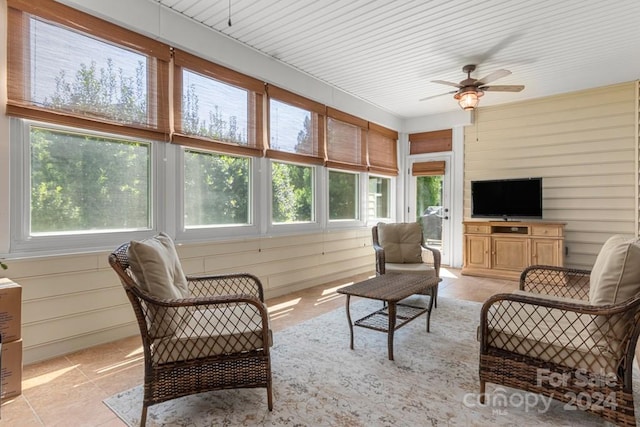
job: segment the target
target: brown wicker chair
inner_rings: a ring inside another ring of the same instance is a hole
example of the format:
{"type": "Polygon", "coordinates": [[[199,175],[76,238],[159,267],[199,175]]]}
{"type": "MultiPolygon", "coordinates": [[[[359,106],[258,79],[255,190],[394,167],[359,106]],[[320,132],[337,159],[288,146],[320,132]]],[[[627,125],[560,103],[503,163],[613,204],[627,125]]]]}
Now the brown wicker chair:
{"type": "MultiPolygon", "coordinates": [[[[441,254],[437,248],[430,247],[425,244],[421,227],[419,223],[399,223],[391,224],[380,223],[372,228],[372,239],[376,262],[376,274],[381,275],[388,272],[418,274],[428,277],[439,277],[441,262],[441,254]],[[422,256],[422,249],[431,252],[433,263],[424,262],[422,256]]],[[[434,307],[437,307],[438,285],[433,288],[434,307]]],[[[431,296],[431,290],[424,293],[431,296]]]]}
{"type": "Polygon", "coordinates": [[[632,386],[632,371],[636,344],[640,330],[640,295],[636,292],[640,287],[640,281],[636,283],[635,295],[610,304],[598,305],[589,302],[589,297],[594,298],[593,289],[590,290],[590,271],[532,265],[521,274],[520,290],[510,294],[498,294],[487,300],[482,307],[479,333],[480,347],[480,360],[479,367],[481,402],[484,403],[487,382],[498,384],[544,395],[566,403],[574,408],[586,410],[619,425],[636,425],[632,386]]]}
{"type": "Polygon", "coordinates": [[[235,274],[193,277],[185,276],[188,283],[190,296],[185,298],[165,299],[155,297],[141,287],[134,278],[128,251],[130,244],[126,242],[109,255],[109,262],[119,277],[135,312],[141,335],[145,359],[144,392],[141,425],[145,425],[148,407],[161,402],[192,394],[221,389],[267,387],[268,410],[273,409],[271,366],[269,348],[272,340],[261,282],[251,274],[235,274]]]}

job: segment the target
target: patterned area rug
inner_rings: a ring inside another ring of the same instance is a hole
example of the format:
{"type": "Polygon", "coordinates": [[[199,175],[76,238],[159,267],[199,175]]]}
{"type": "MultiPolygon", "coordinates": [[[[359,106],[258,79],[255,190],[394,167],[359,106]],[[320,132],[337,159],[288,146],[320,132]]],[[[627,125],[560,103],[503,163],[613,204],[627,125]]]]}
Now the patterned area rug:
{"type": "MultiPolygon", "coordinates": [[[[533,394],[489,384],[487,388],[487,406],[478,403],[478,344],[475,333],[479,320],[480,304],[441,297],[431,317],[431,333],[426,333],[425,316],[420,317],[397,331],[395,335],[394,361],[387,360],[387,334],[362,328],[355,328],[355,350],[349,350],[349,331],[344,309],[339,309],[274,334],[272,361],[274,393],[274,410],[268,412],[265,389],[253,389],[218,391],[185,397],[149,407],[147,426],[434,426],[438,425],[555,426],[561,425],[592,426],[606,425],[598,417],[533,394]]],[[[105,399],[105,403],[129,426],[139,426],[142,396],[142,385],[105,399]]],[[[381,307],[380,302],[352,298],[352,318],[356,319],[381,307]]]]}

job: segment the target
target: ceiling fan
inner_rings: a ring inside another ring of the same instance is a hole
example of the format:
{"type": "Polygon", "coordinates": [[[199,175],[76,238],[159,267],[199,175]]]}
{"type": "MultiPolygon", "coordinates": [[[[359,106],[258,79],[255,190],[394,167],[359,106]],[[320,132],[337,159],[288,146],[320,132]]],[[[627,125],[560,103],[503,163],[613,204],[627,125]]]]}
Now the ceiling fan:
{"type": "Polygon", "coordinates": [[[455,94],[454,97],[458,102],[461,108],[465,110],[472,110],[477,107],[480,97],[483,96],[485,91],[515,92],[519,92],[524,89],[524,85],[495,85],[489,86],[487,84],[500,78],[510,75],[511,71],[503,69],[499,69],[480,79],[473,79],[470,75],[476,68],[475,64],[466,65],[462,68],[463,72],[467,73],[467,78],[458,83],[440,80],[435,80],[431,82],[452,86],[458,88],[457,90],[436,95],[420,99],[422,101],[449,94],[455,94]]]}

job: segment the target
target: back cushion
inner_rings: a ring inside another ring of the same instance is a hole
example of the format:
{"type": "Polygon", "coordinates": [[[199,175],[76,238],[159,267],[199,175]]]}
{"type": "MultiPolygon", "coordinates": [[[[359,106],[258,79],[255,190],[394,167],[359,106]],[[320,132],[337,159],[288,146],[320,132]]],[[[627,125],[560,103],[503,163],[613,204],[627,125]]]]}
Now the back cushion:
{"type": "Polygon", "coordinates": [[[377,223],[379,244],[384,248],[385,258],[385,262],[392,263],[422,263],[422,252],[421,248],[422,236],[422,230],[421,225],[417,223],[397,223],[393,224],[377,223]]]}
{"type": "Polygon", "coordinates": [[[640,292],[640,240],[634,236],[614,235],[607,240],[599,252],[590,276],[590,283],[589,302],[594,305],[599,305],[619,303],[633,297],[640,292]]]}
{"type": "MultiPolygon", "coordinates": [[[[166,233],[161,233],[156,236],[140,241],[131,241],[128,251],[129,262],[132,274],[138,286],[157,298],[166,299],[176,299],[185,298],[190,295],[187,280],[182,268],[172,239],[166,233]]],[[[173,334],[185,310],[180,308],[152,307],[150,311],[149,332],[154,338],[173,334]]]]}

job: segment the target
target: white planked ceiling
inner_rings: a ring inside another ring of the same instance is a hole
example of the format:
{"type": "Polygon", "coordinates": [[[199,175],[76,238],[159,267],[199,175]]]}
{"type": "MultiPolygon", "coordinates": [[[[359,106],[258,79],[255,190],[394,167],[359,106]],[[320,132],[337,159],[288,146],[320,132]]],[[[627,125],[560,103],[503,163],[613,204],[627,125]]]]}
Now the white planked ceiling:
{"type": "Polygon", "coordinates": [[[449,94],[420,103],[419,99],[448,92],[456,88],[430,82],[435,79],[458,82],[466,77],[461,70],[464,64],[479,64],[472,76],[478,78],[503,67],[514,73],[499,80],[494,84],[524,84],[526,89],[519,93],[486,93],[479,103],[481,107],[640,79],[640,0],[484,0],[442,0],[420,1],[357,0],[353,1],[322,0],[150,0],[154,1],[272,57],[400,117],[415,117],[458,110],[456,102],[449,94]],[[228,25],[230,4],[232,26],[228,25]]]}

